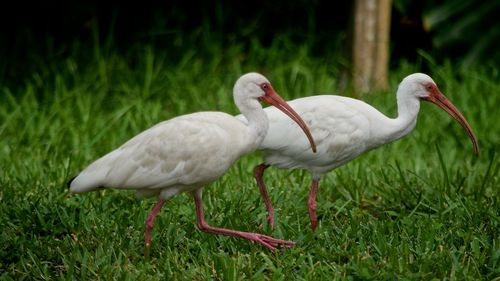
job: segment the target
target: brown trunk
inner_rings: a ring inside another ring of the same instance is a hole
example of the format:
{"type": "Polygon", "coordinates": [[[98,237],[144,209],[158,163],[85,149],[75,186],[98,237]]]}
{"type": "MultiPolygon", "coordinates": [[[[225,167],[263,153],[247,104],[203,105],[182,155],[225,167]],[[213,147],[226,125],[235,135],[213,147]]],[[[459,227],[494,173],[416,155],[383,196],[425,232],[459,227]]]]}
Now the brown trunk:
{"type": "Polygon", "coordinates": [[[385,90],[388,86],[388,66],[389,44],[390,21],[391,9],[391,0],[356,0],[354,10],[354,21],[352,49],[352,70],[351,72],[355,93],[364,93],[376,90],[385,90]]]}

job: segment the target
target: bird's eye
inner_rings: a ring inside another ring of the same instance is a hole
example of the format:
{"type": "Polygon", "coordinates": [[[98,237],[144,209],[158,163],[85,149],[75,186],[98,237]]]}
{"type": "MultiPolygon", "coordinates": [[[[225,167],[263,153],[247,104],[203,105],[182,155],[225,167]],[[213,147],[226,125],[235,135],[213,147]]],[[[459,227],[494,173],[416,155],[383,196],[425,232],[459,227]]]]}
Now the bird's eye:
{"type": "Polygon", "coordinates": [[[432,85],[428,85],[424,88],[427,88],[425,89],[429,91],[433,89],[432,85]]]}
{"type": "Polygon", "coordinates": [[[267,83],[263,83],[262,85],[261,83],[261,89],[265,91],[269,89],[269,85],[267,83]]]}

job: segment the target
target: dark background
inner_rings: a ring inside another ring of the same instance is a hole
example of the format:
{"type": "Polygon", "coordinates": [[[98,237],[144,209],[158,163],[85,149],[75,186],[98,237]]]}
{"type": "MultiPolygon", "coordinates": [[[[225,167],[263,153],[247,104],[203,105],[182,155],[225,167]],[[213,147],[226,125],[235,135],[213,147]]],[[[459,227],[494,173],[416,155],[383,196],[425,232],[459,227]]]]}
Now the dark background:
{"type": "MultiPolygon", "coordinates": [[[[333,52],[345,54],[349,51],[348,43],[353,1],[264,1],[257,0],[248,2],[230,1],[143,1],[139,2],[63,1],[16,2],[9,5],[3,3],[0,9],[0,73],[1,81],[12,81],[24,73],[30,71],[32,60],[57,60],[76,52],[85,56],[96,44],[111,46],[116,52],[126,52],[138,45],[148,44],[158,49],[180,52],[186,44],[203,44],[199,37],[208,36],[222,44],[249,44],[252,39],[266,46],[278,37],[287,37],[295,44],[308,44],[313,51],[313,55],[320,57],[333,52]]],[[[486,42],[487,48],[471,60],[475,64],[486,63],[497,67],[499,52],[492,39],[500,34],[497,16],[500,11],[500,1],[460,1],[461,6],[457,6],[457,1],[420,1],[400,0],[393,3],[391,27],[391,67],[402,59],[413,61],[419,56],[418,50],[422,50],[439,60],[448,59],[459,62],[479,41],[486,42]],[[436,27],[424,28],[423,20],[426,13],[442,10],[446,20],[436,27]],[[449,36],[451,40],[441,40],[450,44],[435,45],[436,39],[449,36]],[[450,36],[455,31],[456,37],[450,36]]]]}

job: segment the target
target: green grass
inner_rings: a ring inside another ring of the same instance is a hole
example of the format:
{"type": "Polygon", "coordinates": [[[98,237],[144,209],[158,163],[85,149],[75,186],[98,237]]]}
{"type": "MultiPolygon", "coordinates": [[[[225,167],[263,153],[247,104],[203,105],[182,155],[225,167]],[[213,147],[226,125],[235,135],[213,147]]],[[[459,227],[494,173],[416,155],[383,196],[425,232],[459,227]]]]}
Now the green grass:
{"type": "MultiPolygon", "coordinates": [[[[245,279],[268,280],[396,279],[409,280],[491,280],[500,277],[500,194],[498,146],[500,142],[500,75],[496,69],[459,70],[448,64],[439,66],[429,61],[433,78],[469,121],[479,140],[482,151],[480,157],[473,156],[471,143],[460,126],[435,106],[424,103],[415,132],[400,141],[371,152],[332,172],[321,183],[318,198],[319,227],[315,233],[310,232],[306,203],[311,176],[303,171],[267,170],[266,178],[276,213],[277,225],[274,231],[258,226],[265,223],[266,213],[252,176],[252,167],[261,161],[257,153],[242,159],[222,178],[205,189],[204,200],[207,218],[212,225],[262,233],[298,241],[297,247],[275,254],[244,240],[201,233],[196,229],[193,200],[183,193],[167,202],[156,222],[150,258],[142,256],[144,221],[155,199],[138,200],[133,192],[109,190],[81,195],[68,194],[65,182],[92,161],[141,131],[162,120],[194,111],[215,110],[237,113],[231,94],[233,84],[240,75],[248,71],[261,71],[271,80],[279,93],[287,99],[321,93],[335,93],[340,83],[336,66],[330,59],[312,58],[307,47],[296,47],[278,39],[271,47],[265,48],[256,43],[247,49],[239,47],[207,46],[203,55],[192,49],[185,50],[172,60],[170,55],[147,47],[137,48],[125,56],[96,49],[91,59],[84,60],[72,55],[58,62],[41,63],[38,71],[26,75],[25,85],[0,88],[0,280],[44,279],[155,280],[236,280],[245,279]]],[[[398,82],[406,75],[419,70],[419,66],[404,63],[391,74],[391,91],[364,98],[387,115],[395,116],[395,90],[398,82]]]]}

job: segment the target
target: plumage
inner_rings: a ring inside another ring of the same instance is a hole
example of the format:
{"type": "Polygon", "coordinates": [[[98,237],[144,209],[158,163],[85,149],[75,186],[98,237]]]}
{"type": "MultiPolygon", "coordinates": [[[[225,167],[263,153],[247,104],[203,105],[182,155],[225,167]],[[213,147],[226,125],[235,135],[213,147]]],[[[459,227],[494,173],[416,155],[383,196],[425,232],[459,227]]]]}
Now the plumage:
{"type": "MultiPolygon", "coordinates": [[[[265,169],[270,166],[286,169],[305,169],[311,172],[313,180],[308,202],[312,228],[315,229],[317,222],[315,211],[315,193],[320,179],[328,172],[350,161],[365,152],[404,137],[414,129],[420,107],[420,100],[434,102],[455,118],[466,131],[472,141],[475,152],[479,151],[476,138],[466,121],[454,106],[444,97],[430,77],[424,74],[417,73],[407,76],[401,83],[397,91],[398,113],[398,118],[388,118],[370,105],[362,101],[346,97],[331,95],[312,96],[289,101],[289,105],[300,115],[309,127],[317,146],[317,153],[311,153],[307,145],[300,136],[296,125],[290,122],[278,114],[276,109],[272,107],[265,108],[270,124],[267,134],[259,148],[264,153],[264,163],[255,168],[254,173],[268,211],[268,220],[269,224],[274,224],[273,209],[262,178],[265,169]]],[[[239,119],[245,121],[245,117],[240,114],[239,119]]]]}
{"type": "Polygon", "coordinates": [[[350,100],[357,101],[349,98],[335,96],[316,96],[308,98],[300,98],[288,103],[291,107],[302,112],[301,116],[310,129],[317,146],[317,153],[312,153],[307,147],[297,136],[294,124],[286,122],[276,114],[274,106],[265,109],[270,119],[270,127],[267,134],[259,148],[264,152],[266,163],[284,169],[296,168],[305,169],[310,168],[313,173],[320,175],[326,173],[336,165],[345,161],[354,154],[365,149],[367,144],[363,141],[370,137],[370,120],[361,115],[357,109],[349,105],[350,100]],[[278,128],[279,124],[284,126],[278,128]]]}
{"type": "Polygon", "coordinates": [[[258,73],[250,73],[240,77],[236,83],[233,92],[235,103],[242,113],[249,121],[244,123],[230,115],[222,112],[201,112],[184,115],[162,122],[142,132],[114,150],[93,162],[69,183],[70,191],[76,193],[92,191],[102,188],[133,189],[143,196],[159,195],[160,199],[150,213],[146,222],[145,240],[146,248],[149,247],[154,220],[167,199],[181,192],[191,192],[195,200],[197,219],[197,223],[200,229],[206,232],[244,238],[258,243],[274,251],[278,245],[292,246],[294,242],[282,240],[259,234],[212,227],[205,222],[202,205],[202,188],[224,174],[236,160],[246,154],[255,150],[264,138],[268,128],[268,120],[259,101],[263,101],[274,105],[299,124],[314,149],[315,145],[310,133],[302,120],[276,93],[267,79],[258,73]]]}
{"type": "Polygon", "coordinates": [[[72,183],[71,191],[76,193],[91,191],[101,186],[122,189],[134,189],[154,195],[153,191],[162,192],[162,198],[166,199],[182,191],[190,191],[218,178],[239,158],[247,153],[249,149],[244,138],[247,127],[242,123],[228,114],[220,112],[199,112],[174,118],[160,123],[134,137],[115,150],[107,154],[88,166],[72,183]]]}

